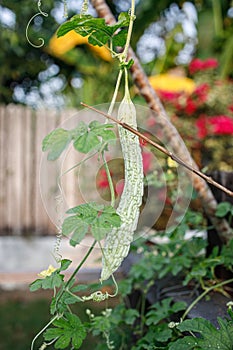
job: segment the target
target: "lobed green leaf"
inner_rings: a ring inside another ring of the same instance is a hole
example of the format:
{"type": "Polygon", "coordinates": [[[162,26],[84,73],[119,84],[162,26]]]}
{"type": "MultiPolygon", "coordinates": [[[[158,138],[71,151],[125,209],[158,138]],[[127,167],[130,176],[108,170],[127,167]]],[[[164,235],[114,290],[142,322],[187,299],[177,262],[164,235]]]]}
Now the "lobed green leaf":
{"type": "Polygon", "coordinates": [[[71,133],[65,129],[59,128],[60,129],[56,129],[47,135],[42,142],[42,151],[44,152],[49,150],[47,159],[52,161],[57,159],[65,149],[71,141],[72,137],[71,133]]]}
{"type": "Polygon", "coordinates": [[[58,269],[61,271],[67,270],[72,262],[71,260],[67,259],[62,259],[61,262],[61,267],[58,269]]]}
{"type": "Polygon", "coordinates": [[[30,284],[30,291],[33,292],[41,288],[42,288],[42,280],[40,279],[38,279],[34,281],[30,284]]]}
{"type": "Polygon", "coordinates": [[[168,346],[168,350],[187,350],[198,349],[202,349],[198,346],[197,348],[197,343],[195,338],[190,336],[186,336],[186,337],[179,339],[174,342],[169,344],[168,346]]]}
{"type": "Polygon", "coordinates": [[[53,324],[55,328],[50,328],[46,330],[44,334],[44,338],[46,341],[50,341],[54,339],[57,339],[55,343],[55,349],[65,349],[71,343],[73,349],[79,349],[82,343],[86,336],[86,331],[84,326],[78,316],[69,313],[65,313],[63,317],[54,321],[53,324]]]}
{"type": "Polygon", "coordinates": [[[103,239],[112,227],[118,227],[121,225],[121,221],[120,217],[116,212],[114,208],[110,206],[106,206],[92,202],[90,203],[86,203],[75,207],[68,210],[66,214],[76,214],[65,219],[62,226],[62,230],[63,234],[67,236],[73,232],[72,238],[70,244],[74,246],[77,244],[79,244],[89,230],[91,231],[95,239],[99,241],[103,239]]]}
{"type": "MultiPolygon", "coordinates": [[[[217,329],[213,326],[211,322],[205,319],[201,318],[195,318],[190,320],[186,320],[177,326],[177,329],[183,332],[189,331],[190,332],[197,332],[202,336],[199,338],[195,338],[195,341],[198,346],[201,349],[211,348],[213,350],[219,350],[217,349],[226,350],[232,350],[233,330],[233,322],[228,320],[224,320],[218,317],[218,322],[220,327],[217,329]]],[[[170,349],[174,350],[176,348],[172,348],[170,349]]]]}
{"type": "Polygon", "coordinates": [[[121,31],[115,35],[114,35],[116,31],[123,27],[129,26],[130,17],[128,13],[124,12],[119,15],[117,24],[111,25],[107,25],[104,19],[100,18],[95,18],[90,15],[86,15],[80,14],[74,16],[68,21],[62,24],[59,28],[57,32],[57,36],[59,37],[63,36],[69,32],[69,31],[74,30],[82,36],[89,36],[88,41],[91,45],[98,46],[102,46],[106,44],[111,41],[117,46],[124,46],[126,41],[126,31],[124,30],[123,34],[120,35],[121,31]]]}
{"type": "Polygon", "coordinates": [[[45,278],[38,279],[31,283],[30,286],[30,291],[32,292],[37,290],[41,288],[44,289],[52,289],[55,287],[60,287],[63,281],[64,277],[64,275],[59,274],[59,270],[58,270],[54,272],[49,276],[48,276],[45,278]]]}

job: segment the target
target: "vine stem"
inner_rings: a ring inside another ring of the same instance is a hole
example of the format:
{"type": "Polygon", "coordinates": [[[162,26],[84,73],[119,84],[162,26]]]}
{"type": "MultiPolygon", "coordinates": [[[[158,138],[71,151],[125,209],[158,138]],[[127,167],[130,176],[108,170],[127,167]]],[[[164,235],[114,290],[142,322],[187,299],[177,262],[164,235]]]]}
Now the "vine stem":
{"type": "MultiPolygon", "coordinates": [[[[135,14],[135,0],[132,0],[131,3],[130,14],[130,18],[128,30],[127,34],[126,43],[123,52],[120,54],[115,56],[119,59],[120,63],[124,62],[125,63],[127,59],[128,52],[129,50],[131,37],[132,35],[133,25],[135,14]]],[[[117,80],[115,89],[110,106],[109,111],[108,109],[108,114],[112,114],[112,113],[117,96],[120,85],[121,80],[123,72],[123,71],[124,70],[120,69],[117,80]]],[[[127,79],[128,79],[128,75],[127,74],[127,79]]],[[[128,83],[128,81],[127,80],[127,85],[128,83]]],[[[126,74],[128,72],[124,73],[126,74]]],[[[125,70],[126,71],[126,67],[125,70]]]]}
{"type": "Polygon", "coordinates": [[[81,105],[94,111],[102,115],[116,123],[120,125],[124,128],[133,133],[160,151],[168,156],[173,160],[179,164],[183,166],[197,175],[201,177],[209,183],[214,186],[220,189],[224,192],[228,194],[229,196],[233,197],[233,192],[227,188],[215,181],[210,177],[188,164],[177,156],[162,146],[148,138],[148,137],[144,135],[126,123],[120,121],[108,114],[97,109],[82,102],[81,101],[81,105]]]}
{"type": "Polygon", "coordinates": [[[113,96],[111,102],[108,112],[108,114],[112,114],[113,110],[116,100],[120,85],[123,72],[123,70],[120,70],[118,75],[116,84],[113,96]]]}
{"type": "Polygon", "coordinates": [[[37,333],[35,337],[33,339],[31,345],[31,350],[35,349],[34,348],[34,344],[37,338],[52,324],[56,319],[60,317],[61,316],[57,314],[57,315],[52,318],[44,327],[41,331],[37,333]]]}
{"type": "Polygon", "coordinates": [[[57,304],[61,298],[63,294],[68,288],[70,283],[76,275],[89,256],[94,248],[97,241],[95,240],[84,257],[80,263],[74,271],[70,277],[65,284],[61,291],[60,295],[59,295],[57,300],[56,301],[56,306],[57,304]]]}
{"type": "Polygon", "coordinates": [[[66,283],[64,287],[65,290],[66,288],[70,286],[69,285],[72,280],[76,275],[89,256],[94,248],[97,242],[96,240],[95,240],[84,257],[80,263],[74,271],[66,283]]]}
{"type": "Polygon", "coordinates": [[[206,295],[213,290],[217,288],[221,287],[225,285],[233,282],[233,278],[219,283],[213,286],[212,286],[207,289],[194,300],[186,310],[182,316],[181,318],[181,322],[184,321],[185,318],[194,306],[206,295]]]}
{"type": "Polygon", "coordinates": [[[111,199],[111,206],[114,207],[115,203],[115,192],[113,183],[110,172],[106,159],[104,153],[104,151],[101,153],[103,162],[107,177],[110,191],[111,199]]]}
{"type": "Polygon", "coordinates": [[[132,36],[133,24],[135,17],[135,0],[132,0],[131,3],[130,16],[130,20],[128,30],[126,42],[122,55],[124,62],[126,61],[130,45],[131,37],[132,36]]]}

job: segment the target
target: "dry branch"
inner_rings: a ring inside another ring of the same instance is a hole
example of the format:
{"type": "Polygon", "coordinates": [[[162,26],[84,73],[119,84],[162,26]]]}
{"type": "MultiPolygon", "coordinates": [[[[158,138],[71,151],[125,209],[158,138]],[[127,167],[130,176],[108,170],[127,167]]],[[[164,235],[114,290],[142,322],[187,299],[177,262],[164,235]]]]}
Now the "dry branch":
{"type": "MultiPolygon", "coordinates": [[[[192,162],[192,168],[198,171],[198,167],[194,160],[182,153],[179,143],[179,139],[180,137],[178,132],[174,127],[170,127],[168,122],[167,124],[165,119],[169,119],[165,110],[156,93],[150,84],[147,77],[136,56],[131,47],[129,53],[129,60],[131,57],[134,61],[134,64],[131,69],[133,79],[140,93],[144,98],[150,108],[159,116],[163,116],[165,118],[160,118],[160,124],[163,129],[164,134],[176,155],[182,154],[184,158],[182,160],[186,163],[192,162]]],[[[208,185],[204,179],[192,172],[191,171],[190,177],[194,187],[197,192],[205,212],[207,216],[215,228],[222,242],[226,243],[228,241],[233,237],[233,233],[228,223],[225,219],[221,219],[215,216],[217,206],[217,202],[212,193],[208,185]]],[[[108,6],[104,0],[92,0],[92,3],[97,12],[99,17],[105,18],[106,23],[110,24],[114,24],[116,20],[115,19],[108,6]]]]}

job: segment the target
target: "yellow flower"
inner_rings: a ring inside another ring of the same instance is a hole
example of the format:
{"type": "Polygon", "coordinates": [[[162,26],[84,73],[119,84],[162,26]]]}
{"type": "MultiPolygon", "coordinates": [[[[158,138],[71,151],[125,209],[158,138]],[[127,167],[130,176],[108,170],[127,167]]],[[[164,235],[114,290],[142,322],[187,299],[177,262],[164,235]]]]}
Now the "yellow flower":
{"type": "Polygon", "coordinates": [[[47,270],[45,270],[41,271],[38,275],[40,277],[45,278],[49,276],[55,271],[58,269],[56,268],[55,268],[51,265],[50,264],[47,270]]]}
{"type": "Polygon", "coordinates": [[[149,77],[149,80],[152,86],[155,90],[160,90],[174,92],[182,92],[182,91],[187,93],[190,94],[195,90],[195,82],[191,79],[186,77],[173,75],[164,73],[166,74],[161,74],[154,76],[149,77]]]}
{"type": "Polygon", "coordinates": [[[94,46],[89,44],[88,41],[88,36],[84,37],[79,34],[73,30],[62,36],[58,38],[55,33],[55,35],[50,39],[49,46],[49,50],[52,55],[60,57],[61,56],[75,47],[79,45],[88,45],[88,46],[91,50],[92,51],[101,58],[106,61],[111,61],[112,59],[111,55],[108,49],[104,47],[94,46]]]}

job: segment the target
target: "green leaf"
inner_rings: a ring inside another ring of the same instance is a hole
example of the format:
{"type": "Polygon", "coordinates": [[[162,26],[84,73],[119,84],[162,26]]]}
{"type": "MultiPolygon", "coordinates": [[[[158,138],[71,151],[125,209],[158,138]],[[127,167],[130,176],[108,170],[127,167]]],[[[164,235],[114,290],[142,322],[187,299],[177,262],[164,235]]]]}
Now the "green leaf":
{"type": "Polygon", "coordinates": [[[73,130],[74,144],[74,148],[80,152],[85,153],[85,154],[96,148],[100,147],[100,146],[103,142],[107,142],[116,138],[115,134],[112,130],[108,130],[114,126],[111,124],[101,124],[101,123],[97,121],[93,121],[87,126],[82,122],[80,122],[79,127],[75,129],[75,133],[73,130]]]}
{"type": "Polygon", "coordinates": [[[205,319],[201,318],[195,318],[191,320],[186,320],[179,324],[177,327],[181,332],[188,331],[198,332],[203,335],[204,334],[212,333],[216,330],[214,326],[211,323],[211,322],[205,319]]]}
{"type": "MultiPolygon", "coordinates": [[[[196,338],[190,336],[186,336],[186,337],[179,339],[174,342],[169,344],[168,350],[185,350],[200,349],[200,347],[197,347],[197,345],[196,338]]],[[[210,348],[211,350],[213,349],[211,348],[210,348]]]]}
{"type": "Polygon", "coordinates": [[[70,265],[72,262],[71,260],[67,259],[62,259],[61,262],[61,266],[59,270],[62,271],[67,270],[70,265]]]}
{"type": "Polygon", "coordinates": [[[97,147],[101,143],[98,137],[93,132],[89,131],[88,131],[83,135],[79,136],[74,142],[74,148],[80,152],[85,154],[89,152],[93,149],[97,147]]]}
{"type": "Polygon", "coordinates": [[[38,279],[36,280],[30,284],[30,291],[33,292],[41,288],[42,288],[42,280],[40,279],[38,279]]]}
{"type": "Polygon", "coordinates": [[[126,29],[121,30],[120,32],[113,36],[112,41],[113,46],[116,47],[116,46],[123,47],[125,45],[127,37],[128,30],[126,29]]]}
{"type": "Polygon", "coordinates": [[[70,244],[75,245],[79,243],[86,233],[90,230],[97,241],[102,240],[106,235],[112,227],[118,227],[121,225],[121,221],[120,217],[116,212],[116,211],[113,207],[109,206],[100,205],[94,202],[86,203],[75,207],[68,210],[66,214],[76,214],[65,219],[62,226],[62,231],[64,235],[68,235],[73,232],[73,235],[70,244]]]}
{"type": "Polygon", "coordinates": [[[79,334],[73,334],[72,340],[72,344],[75,349],[77,349],[81,347],[83,341],[82,340],[82,339],[79,334]]]}
{"type": "Polygon", "coordinates": [[[94,238],[98,241],[100,241],[105,238],[110,229],[108,228],[104,228],[101,224],[99,220],[100,219],[96,219],[96,220],[95,224],[94,222],[91,228],[92,233],[94,238]]]}
{"type": "Polygon", "coordinates": [[[97,136],[101,137],[103,142],[104,141],[107,142],[107,141],[116,139],[116,136],[113,130],[108,130],[113,128],[113,124],[101,124],[100,122],[96,121],[92,121],[89,125],[90,130],[97,136]]]}
{"type": "Polygon", "coordinates": [[[119,215],[117,214],[115,209],[111,206],[105,206],[100,215],[98,216],[98,220],[101,226],[105,228],[118,227],[120,227],[121,223],[121,220],[119,215]]]}
{"type": "Polygon", "coordinates": [[[82,343],[86,336],[86,331],[84,326],[78,316],[72,314],[66,313],[63,317],[59,319],[54,321],[53,324],[55,328],[50,328],[45,331],[44,336],[45,341],[50,341],[54,339],[58,338],[55,344],[55,349],[64,349],[69,346],[71,342],[74,349],[79,349],[82,343]]]}
{"type": "Polygon", "coordinates": [[[178,313],[177,312],[185,310],[187,306],[187,303],[185,302],[179,301],[181,302],[177,302],[172,305],[172,310],[174,313],[178,313]]]}
{"type": "Polygon", "coordinates": [[[94,202],[92,202],[88,203],[82,204],[70,209],[65,213],[70,214],[78,214],[82,217],[87,217],[85,218],[92,217],[93,220],[98,212],[103,210],[105,206],[101,205],[100,205],[94,202]]]}
{"type": "Polygon", "coordinates": [[[56,129],[47,135],[44,139],[42,143],[42,151],[49,151],[48,154],[48,160],[56,160],[61,154],[67,146],[71,140],[72,136],[70,132],[64,129],[60,128],[56,129]]]}
{"type": "Polygon", "coordinates": [[[86,36],[90,34],[96,28],[100,27],[101,29],[105,24],[105,20],[100,18],[94,18],[93,16],[89,15],[88,15],[79,14],[74,16],[69,20],[63,23],[59,28],[57,32],[57,37],[59,37],[63,36],[72,30],[80,31],[82,36],[86,36]]]}
{"type": "Polygon", "coordinates": [[[48,276],[45,278],[38,279],[31,283],[30,287],[30,291],[35,291],[41,288],[44,289],[52,289],[55,287],[60,287],[63,281],[64,277],[64,275],[60,275],[59,272],[59,270],[58,270],[54,272],[49,276],[48,276]]]}
{"type": "Polygon", "coordinates": [[[131,325],[133,325],[135,321],[140,315],[138,311],[139,310],[133,309],[126,309],[124,315],[124,317],[123,317],[126,324],[131,325]]]}
{"type": "Polygon", "coordinates": [[[55,287],[60,287],[63,281],[64,277],[64,275],[61,275],[55,271],[55,272],[40,281],[42,281],[42,288],[45,289],[53,289],[55,287]]]}
{"type": "Polygon", "coordinates": [[[55,349],[65,349],[69,344],[71,339],[70,334],[63,334],[65,335],[61,335],[59,338],[55,343],[55,349]]]}
{"type": "Polygon", "coordinates": [[[72,16],[71,20],[64,23],[60,26],[57,32],[57,36],[59,37],[64,35],[70,31],[74,30],[81,35],[85,37],[89,35],[88,40],[90,44],[95,45],[102,46],[107,43],[113,34],[114,28],[110,26],[106,25],[105,20],[101,18],[95,18],[90,15],[79,15],[72,16]]]}
{"type": "Polygon", "coordinates": [[[172,336],[172,331],[168,326],[168,324],[160,324],[153,328],[154,334],[154,339],[159,342],[165,342],[169,340],[172,336]]]}
{"type": "Polygon", "coordinates": [[[158,324],[160,321],[167,318],[173,314],[180,311],[185,309],[186,307],[186,303],[182,302],[178,302],[174,303],[172,302],[172,298],[166,298],[161,301],[161,303],[157,302],[151,306],[152,311],[151,309],[146,315],[146,324],[149,326],[153,324],[154,325],[158,324]]]}
{"type": "Polygon", "coordinates": [[[230,211],[231,213],[231,207],[232,207],[231,203],[227,202],[223,202],[219,204],[218,203],[217,209],[215,215],[218,217],[225,217],[230,211]]]}
{"type": "Polygon", "coordinates": [[[118,26],[118,28],[123,27],[125,27],[129,25],[130,19],[130,14],[127,12],[121,12],[118,17],[118,21],[115,26],[118,26]]]}
{"type": "Polygon", "coordinates": [[[89,225],[79,217],[77,216],[72,216],[65,219],[62,225],[62,231],[63,235],[67,236],[73,232],[72,237],[70,243],[73,247],[74,246],[80,243],[85,236],[88,231],[89,225]]]}
{"type": "MultiPolygon", "coordinates": [[[[85,15],[81,14],[73,16],[70,20],[62,24],[59,28],[57,32],[57,37],[63,36],[69,32],[69,31],[74,30],[83,37],[88,36],[88,42],[93,45],[102,46],[106,44],[111,41],[114,36],[115,31],[123,27],[128,26],[130,17],[127,13],[120,13],[117,23],[111,26],[106,24],[104,19],[100,18],[95,18],[90,15],[85,15]]],[[[118,39],[121,45],[119,46],[125,46],[126,37],[123,41],[123,34],[121,39],[118,39]]]]}
{"type": "Polygon", "coordinates": [[[210,321],[202,318],[196,318],[184,321],[176,327],[182,332],[190,331],[200,333],[201,337],[199,338],[195,338],[197,343],[200,348],[204,350],[204,349],[211,348],[211,350],[219,350],[217,349],[226,350],[232,350],[233,340],[233,322],[228,320],[224,320],[218,317],[218,322],[220,327],[217,329],[212,325],[210,321]]]}
{"type": "Polygon", "coordinates": [[[49,341],[53,339],[62,335],[63,334],[63,330],[59,328],[51,328],[47,329],[47,330],[44,336],[45,340],[49,341]]]}
{"type": "Polygon", "coordinates": [[[79,300],[74,300],[76,301],[70,299],[70,294],[61,290],[62,292],[62,296],[59,292],[56,296],[57,297],[53,297],[52,300],[50,307],[50,311],[52,315],[56,314],[57,313],[62,314],[65,312],[67,312],[67,305],[76,303],[79,300]]]}

